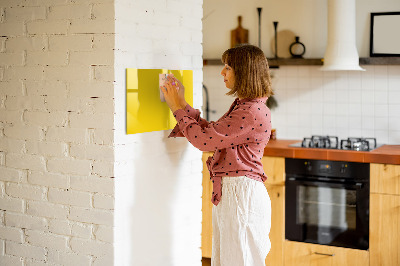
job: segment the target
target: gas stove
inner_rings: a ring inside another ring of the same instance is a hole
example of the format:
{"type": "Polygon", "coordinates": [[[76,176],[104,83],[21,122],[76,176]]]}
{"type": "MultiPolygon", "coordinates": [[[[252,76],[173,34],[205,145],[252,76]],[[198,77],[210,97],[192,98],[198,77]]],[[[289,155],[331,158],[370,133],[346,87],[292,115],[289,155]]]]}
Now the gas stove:
{"type": "Polygon", "coordinates": [[[294,147],[311,148],[334,149],[346,150],[365,151],[370,151],[382,145],[377,145],[376,138],[350,137],[346,139],[341,139],[340,142],[338,136],[324,136],[314,135],[310,137],[305,137],[302,141],[294,144],[288,145],[294,147]]]}

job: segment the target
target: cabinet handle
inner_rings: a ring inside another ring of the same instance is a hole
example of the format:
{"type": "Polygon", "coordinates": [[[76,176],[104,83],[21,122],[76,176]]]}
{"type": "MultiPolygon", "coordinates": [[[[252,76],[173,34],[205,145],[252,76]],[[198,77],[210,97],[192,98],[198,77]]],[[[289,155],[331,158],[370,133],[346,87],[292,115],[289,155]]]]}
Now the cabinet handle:
{"type": "Polygon", "coordinates": [[[324,253],[314,252],[314,254],[318,255],[331,256],[335,256],[335,254],[330,254],[324,253]]]}

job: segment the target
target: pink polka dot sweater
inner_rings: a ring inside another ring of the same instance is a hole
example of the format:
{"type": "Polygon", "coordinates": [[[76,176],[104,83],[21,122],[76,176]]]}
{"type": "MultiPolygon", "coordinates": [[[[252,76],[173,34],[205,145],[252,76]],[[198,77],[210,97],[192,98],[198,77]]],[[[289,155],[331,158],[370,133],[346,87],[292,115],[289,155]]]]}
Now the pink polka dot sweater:
{"type": "Polygon", "coordinates": [[[221,181],[224,176],[245,176],[259,181],[264,182],[267,178],[264,172],[261,161],[264,150],[270,138],[271,122],[270,111],[266,105],[267,96],[263,98],[235,100],[228,111],[217,122],[209,122],[200,117],[200,111],[195,109],[188,105],[183,109],[179,109],[173,113],[178,123],[169,136],[170,137],[186,137],[192,145],[202,151],[214,151],[214,155],[208,158],[207,163],[213,185],[213,193],[211,201],[214,205],[218,205],[222,197],[221,181]]]}

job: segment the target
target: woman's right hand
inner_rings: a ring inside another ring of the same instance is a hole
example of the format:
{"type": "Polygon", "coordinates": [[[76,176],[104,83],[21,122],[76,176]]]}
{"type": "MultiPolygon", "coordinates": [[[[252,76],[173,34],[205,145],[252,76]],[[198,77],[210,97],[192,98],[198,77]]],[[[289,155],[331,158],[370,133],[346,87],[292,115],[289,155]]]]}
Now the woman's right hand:
{"type": "Polygon", "coordinates": [[[168,79],[170,79],[170,81],[174,82],[178,85],[179,89],[178,91],[179,101],[181,106],[186,107],[187,103],[185,99],[185,94],[184,96],[185,90],[185,89],[183,85],[178,79],[173,76],[168,76],[168,79]]]}

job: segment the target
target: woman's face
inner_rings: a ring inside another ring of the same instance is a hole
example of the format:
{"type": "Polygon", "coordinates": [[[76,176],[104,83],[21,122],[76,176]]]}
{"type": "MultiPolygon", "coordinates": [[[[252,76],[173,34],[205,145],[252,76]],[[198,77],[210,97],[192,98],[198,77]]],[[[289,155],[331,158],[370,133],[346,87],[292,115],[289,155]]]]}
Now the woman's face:
{"type": "Polygon", "coordinates": [[[233,69],[228,65],[226,63],[223,69],[222,68],[221,75],[223,76],[225,85],[227,88],[232,89],[234,88],[235,81],[235,77],[233,69]]]}

